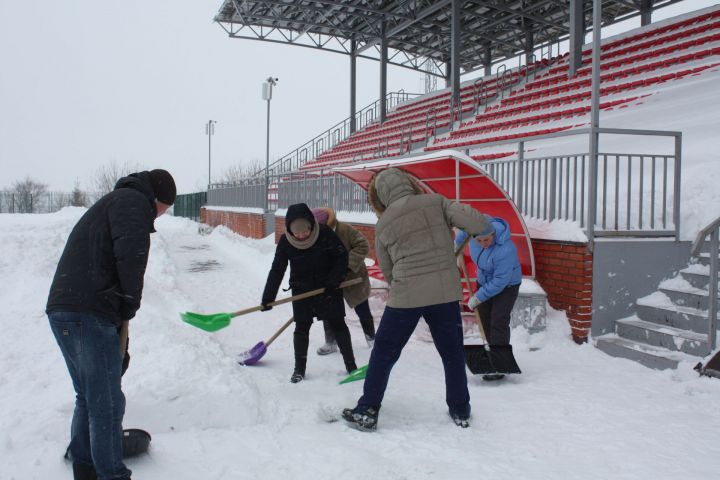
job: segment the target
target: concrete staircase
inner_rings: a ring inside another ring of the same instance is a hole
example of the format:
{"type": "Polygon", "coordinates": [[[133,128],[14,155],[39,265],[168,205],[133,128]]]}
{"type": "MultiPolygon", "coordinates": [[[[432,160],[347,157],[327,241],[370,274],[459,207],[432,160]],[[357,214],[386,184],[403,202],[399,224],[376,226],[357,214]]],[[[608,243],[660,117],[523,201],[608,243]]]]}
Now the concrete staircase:
{"type": "Polygon", "coordinates": [[[662,282],[657,291],[636,301],[636,314],[617,320],[614,333],[594,338],[595,346],[613,356],[632,359],[648,367],[659,369],[677,368],[680,361],[696,363],[711,350],[708,343],[709,254],[704,254],[699,257],[698,262],[691,263],[674,278],[662,282]]]}

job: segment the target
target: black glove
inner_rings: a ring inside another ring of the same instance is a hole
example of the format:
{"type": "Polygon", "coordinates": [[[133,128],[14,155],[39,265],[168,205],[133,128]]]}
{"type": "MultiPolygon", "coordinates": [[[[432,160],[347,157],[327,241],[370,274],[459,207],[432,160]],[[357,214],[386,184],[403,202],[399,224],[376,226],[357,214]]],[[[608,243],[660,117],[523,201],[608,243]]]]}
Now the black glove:
{"type": "Polygon", "coordinates": [[[271,310],[273,307],[273,306],[269,304],[273,302],[273,300],[269,300],[263,299],[261,302],[261,307],[260,311],[263,312],[271,310]]]}
{"type": "Polygon", "coordinates": [[[328,280],[324,286],[325,290],[324,294],[332,294],[336,292],[339,288],[341,282],[328,280]]]}

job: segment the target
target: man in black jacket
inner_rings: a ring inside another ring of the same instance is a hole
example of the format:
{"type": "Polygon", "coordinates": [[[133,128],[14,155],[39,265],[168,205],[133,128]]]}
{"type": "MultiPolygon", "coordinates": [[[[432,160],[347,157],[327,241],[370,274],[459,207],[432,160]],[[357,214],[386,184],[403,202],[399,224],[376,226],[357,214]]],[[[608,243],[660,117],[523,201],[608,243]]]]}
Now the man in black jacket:
{"type": "Polygon", "coordinates": [[[122,462],[122,423],[125,407],[125,399],[121,389],[121,377],[126,350],[121,347],[121,332],[140,307],[144,276],[150,245],[150,233],[154,232],[154,219],[164,213],[174,202],[177,191],[172,177],[166,170],[151,170],[132,174],[118,181],[114,190],[97,201],[81,218],[71,232],[60,260],[51,286],[46,310],[53,333],[62,352],[76,392],[76,401],[71,430],[70,452],[75,480],[107,479],[130,480],[131,471],[122,462]]]}

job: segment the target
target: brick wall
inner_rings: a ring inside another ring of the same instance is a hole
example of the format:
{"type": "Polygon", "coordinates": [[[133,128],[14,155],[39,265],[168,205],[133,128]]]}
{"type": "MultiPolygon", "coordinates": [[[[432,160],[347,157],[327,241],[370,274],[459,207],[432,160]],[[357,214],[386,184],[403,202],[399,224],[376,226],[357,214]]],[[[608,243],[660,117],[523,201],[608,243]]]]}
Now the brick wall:
{"type": "Polygon", "coordinates": [[[588,252],[587,244],[546,240],[532,239],[536,268],[536,278],[547,294],[549,303],[553,308],[562,310],[566,312],[571,327],[573,339],[580,344],[586,342],[591,328],[592,318],[592,254],[588,252]]]}
{"type": "Polygon", "coordinates": [[[265,217],[263,214],[209,210],[202,207],[200,215],[200,222],[212,226],[223,225],[235,232],[246,237],[258,239],[264,238],[265,234],[265,217]]]}

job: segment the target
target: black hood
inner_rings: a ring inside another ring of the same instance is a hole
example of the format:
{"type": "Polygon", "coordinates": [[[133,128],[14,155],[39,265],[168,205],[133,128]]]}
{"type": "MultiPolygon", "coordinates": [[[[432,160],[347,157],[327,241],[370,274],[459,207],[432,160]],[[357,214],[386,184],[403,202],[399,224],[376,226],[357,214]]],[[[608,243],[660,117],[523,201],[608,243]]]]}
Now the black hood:
{"type": "Polygon", "coordinates": [[[297,203],[289,206],[286,215],[285,220],[285,224],[288,226],[295,220],[302,218],[306,219],[313,227],[315,224],[315,218],[310,209],[305,203],[297,203]]]}
{"type": "Polygon", "coordinates": [[[148,171],[143,171],[141,172],[133,173],[118,180],[114,188],[116,190],[123,188],[130,188],[138,191],[146,197],[154,210],[156,209],[155,204],[155,196],[150,179],[148,171]]]}

